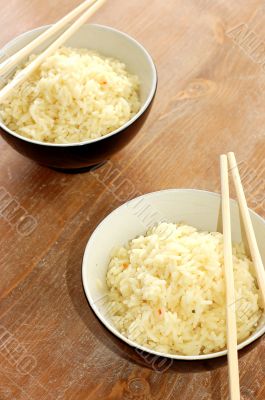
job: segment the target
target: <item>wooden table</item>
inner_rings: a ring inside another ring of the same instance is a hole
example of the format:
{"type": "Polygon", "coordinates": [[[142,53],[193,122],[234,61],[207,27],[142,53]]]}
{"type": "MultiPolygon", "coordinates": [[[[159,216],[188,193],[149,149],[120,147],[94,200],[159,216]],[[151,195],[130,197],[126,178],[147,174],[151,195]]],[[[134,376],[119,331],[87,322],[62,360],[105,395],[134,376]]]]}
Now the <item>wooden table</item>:
{"type": "MultiPolygon", "coordinates": [[[[81,283],[81,266],[83,251],[89,236],[102,218],[124,201],[135,194],[175,187],[199,188],[219,192],[219,154],[231,150],[236,151],[250,206],[265,217],[265,139],[265,44],[264,5],[262,1],[196,0],[135,0],[129,1],[113,0],[108,2],[92,20],[124,30],[140,41],[152,54],[158,67],[159,87],[154,107],[148,121],[135,140],[111,160],[109,167],[118,170],[119,179],[103,182],[105,166],[98,170],[98,175],[87,172],[82,174],[64,174],[37,165],[18,154],[1,140],[0,177],[1,280],[0,329],[0,399],[16,400],[39,399],[94,400],[98,399],[151,400],[159,399],[206,400],[228,399],[226,359],[201,363],[186,363],[178,362],[156,365],[113,337],[99,322],[88,306],[81,283]],[[135,192],[126,196],[126,184],[128,180],[134,184],[135,192]]],[[[54,21],[78,4],[78,0],[9,0],[1,3],[1,45],[22,32],[54,21]]],[[[262,339],[240,354],[240,367],[242,400],[261,400],[265,398],[265,340],[262,339]]]]}

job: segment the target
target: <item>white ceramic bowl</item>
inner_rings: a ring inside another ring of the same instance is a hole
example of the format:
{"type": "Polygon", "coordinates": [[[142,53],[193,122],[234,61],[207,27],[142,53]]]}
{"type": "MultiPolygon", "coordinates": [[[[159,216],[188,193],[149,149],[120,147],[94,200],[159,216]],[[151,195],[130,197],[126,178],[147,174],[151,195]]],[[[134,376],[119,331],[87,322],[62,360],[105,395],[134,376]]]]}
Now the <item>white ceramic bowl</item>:
{"type": "MultiPolygon", "coordinates": [[[[85,292],[92,309],[105,326],[115,335],[130,345],[137,348],[159,356],[182,360],[201,360],[224,356],[228,351],[221,351],[204,355],[188,356],[167,354],[154,351],[139,345],[122,335],[112,324],[107,315],[106,302],[106,295],[107,291],[105,280],[110,254],[113,247],[123,245],[129,240],[146,231],[148,225],[165,220],[169,222],[178,222],[182,221],[201,230],[216,231],[217,229],[220,206],[220,195],[215,193],[192,189],[172,189],[147,194],[127,202],[112,212],[100,223],[91,236],[87,244],[84,256],[82,270],[82,276],[85,292]],[[101,289],[98,282],[104,283],[101,289]]],[[[265,221],[251,210],[251,215],[262,258],[265,263],[265,248],[264,244],[265,230],[265,221]]],[[[232,241],[242,241],[239,213],[237,203],[231,199],[232,241]]],[[[257,329],[250,337],[238,346],[240,350],[257,339],[265,332],[265,316],[263,316],[257,329]]]]}

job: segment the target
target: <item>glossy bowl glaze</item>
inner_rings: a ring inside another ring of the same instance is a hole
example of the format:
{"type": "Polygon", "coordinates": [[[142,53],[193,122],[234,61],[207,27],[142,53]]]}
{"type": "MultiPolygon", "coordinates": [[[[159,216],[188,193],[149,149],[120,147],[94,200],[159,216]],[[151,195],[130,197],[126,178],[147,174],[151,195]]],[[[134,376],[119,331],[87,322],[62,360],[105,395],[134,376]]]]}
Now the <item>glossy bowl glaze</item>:
{"type": "MultiPolygon", "coordinates": [[[[150,111],[152,102],[155,96],[157,84],[157,75],[155,66],[149,53],[135,40],[126,34],[109,27],[99,25],[92,24],[84,25],[70,40],[64,45],[79,48],[86,48],[95,50],[107,56],[116,58],[124,62],[130,72],[139,76],[140,80],[140,88],[141,108],[137,114],[129,121],[125,125],[103,137],[92,140],[79,143],[63,144],[52,144],[28,139],[10,130],[0,120],[0,131],[4,139],[17,151],[27,157],[39,163],[50,167],[62,169],[78,169],[87,167],[101,163],[109,159],[111,155],[120,150],[137,134],[145,121],[150,111]]],[[[13,40],[2,49],[2,53],[8,56],[12,55],[46,30],[49,26],[45,26],[25,33],[13,40]]],[[[35,53],[41,52],[52,40],[46,42],[46,46],[42,45],[37,48],[35,53]]]]}
{"type": "MultiPolygon", "coordinates": [[[[84,289],[91,308],[104,325],[116,336],[131,346],[158,356],[182,360],[201,360],[219,357],[227,354],[226,350],[208,354],[190,356],[163,353],[152,350],[140,345],[121,334],[113,325],[108,315],[106,276],[111,251],[115,247],[124,245],[130,240],[141,234],[144,234],[148,227],[145,222],[149,220],[151,225],[160,221],[175,222],[184,222],[204,231],[218,231],[221,199],[219,194],[193,189],[172,189],[147,194],[127,202],[115,210],[102,221],[95,230],[88,241],[83,259],[82,276],[84,289]]],[[[265,231],[265,221],[258,215],[250,210],[252,220],[263,262],[265,262],[265,247],[264,243],[265,231]]],[[[241,242],[243,239],[237,203],[231,199],[232,239],[236,242],[241,242]]],[[[243,348],[263,335],[265,331],[265,316],[263,315],[255,332],[247,339],[238,345],[238,350],[243,348]]]]}

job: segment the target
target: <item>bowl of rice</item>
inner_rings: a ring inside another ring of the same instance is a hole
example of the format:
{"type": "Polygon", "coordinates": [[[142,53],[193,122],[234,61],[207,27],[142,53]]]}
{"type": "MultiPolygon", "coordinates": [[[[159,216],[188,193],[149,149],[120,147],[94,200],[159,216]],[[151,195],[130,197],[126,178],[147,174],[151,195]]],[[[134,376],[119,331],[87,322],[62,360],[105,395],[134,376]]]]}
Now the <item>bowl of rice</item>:
{"type": "MultiPolygon", "coordinates": [[[[222,356],[226,354],[226,312],[223,255],[223,236],[220,230],[220,209],[221,199],[219,194],[193,189],[172,189],[147,194],[127,202],[115,210],[102,221],[91,235],[85,250],[82,268],[83,285],[89,304],[102,323],[116,336],[134,348],[159,356],[182,360],[203,360],[222,356]]],[[[244,242],[244,234],[241,230],[240,217],[237,202],[231,199],[231,208],[234,274],[235,278],[238,349],[242,349],[263,335],[265,331],[265,316],[252,262],[244,242]]],[[[255,232],[263,261],[265,261],[264,237],[265,233],[265,221],[254,212],[250,211],[255,232]]]]}
{"type": "MultiPolygon", "coordinates": [[[[47,58],[38,69],[0,105],[0,131],[4,139],[17,151],[43,165],[61,169],[80,169],[104,162],[113,154],[123,148],[138,132],[148,116],[157,89],[157,72],[152,58],[142,45],[128,35],[110,27],[93,24],[85,25],[66,42],[64,46],[47,58]]],[[[48,25],[23,34],[6,45],[2,52],[5,58],[10,57],[46,30],[48,25]]],[[[38,47],[33,54],[1,80],[2,86],[10,80],[52,42],[53,38],[44,45],[38,47]]]]}

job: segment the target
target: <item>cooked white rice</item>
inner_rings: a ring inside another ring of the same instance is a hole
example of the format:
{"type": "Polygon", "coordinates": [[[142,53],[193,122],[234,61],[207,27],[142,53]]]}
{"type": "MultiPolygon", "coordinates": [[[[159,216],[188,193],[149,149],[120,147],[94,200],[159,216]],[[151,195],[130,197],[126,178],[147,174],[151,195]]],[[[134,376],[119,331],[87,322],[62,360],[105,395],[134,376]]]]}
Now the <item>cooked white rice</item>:
{"type": "MultiPolygon", "coordinates": [[[[139,89],[139,78],[128,73],[125,64],[115,59],[105,57],[95,52],[84,49],[61,48],[46,60],[26,82],[17,89],[1,107],[0,116],[7,127],[16,132],[31,139],[54,143],[68,143],[85,141],[103,136],[119,128],[132,118],[140,110],[139,89]]],[[[29,61],[33,60],[36,56],[31,56],[29,61]]]]}
{"type": "MultiPolygon", "coordinates": [[[[223,257],[223,235],[216,232],[199,232],[193,227],[181,224],[170,224],[162,223],[147,232],[145,236],[141,236],[132,240],[124,247],[116,249],[112,255],[107,274],[107,285],[109,289],[108,313],[117,329],[124,335],[139,344],[154,350],[171,354],[192,355],[206,354],[224,349],[226,345],[226,332],[225,291],[223,257]],[[169,236],[165,237],[165,232],[171,232],[169,236]]],[[[233,244],[233,257],[236,292],[236,304],[238,337],[239,343],[247,338],[255,329],[262,313],[260,301],[255,279],[252,274],[253,269],[252,262],[247,258],[242,244],[233,244]]]]}

